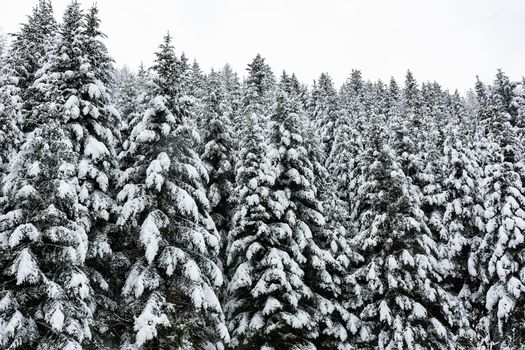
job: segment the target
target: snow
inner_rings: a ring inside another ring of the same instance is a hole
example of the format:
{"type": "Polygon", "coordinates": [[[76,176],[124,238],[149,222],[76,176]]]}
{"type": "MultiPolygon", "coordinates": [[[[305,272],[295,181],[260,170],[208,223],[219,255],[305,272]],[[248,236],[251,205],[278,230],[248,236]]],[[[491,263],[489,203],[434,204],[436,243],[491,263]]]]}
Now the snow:
{"type": "Polygon", "coordinates": [[[266,299],[265,305],[262,311],[262,314],[266,316],[270,315],[274,313],[282,308],[282,304],[276,299],[270,296],[267,300],[266,299]]]}
{"type": "Polygon", "coordinates": [[[160,242],[162,238],[161,237],[160,232],[155,219],[151,213],[145,220],[141,226],[140,235],[140,240],[145,248],[145,256],[149,264],[151,264],[158,252],[160,242]]]}
{"type": "Polygon", "coordinates": [[[523,232],[525,232],[525,220],[523,218],[519,217],[515,217],[513,218],[514,222],[519,229],[523,232]]]}
{"type": "Polygon", "coordinates": [[[521,282],[520,280],[514,277],[511,277],[507,282],[507,291],[517,299],[519,298],[523,291],[525,291],[525,287],[521,282]]]}
{"type": "Polygon", "coordinates": [[[88,63],[82,63],[79,68],[80,71],[83,72],[89,72],[91,69],[91,65],[88,63]]]}
{"type": "Polygon", "coordinates": [[[60,182],[57,191],[58,189],[58,196],[63,199],[69,198],[67,199],[74,198],[76,195],[76,191],[74,187],[69,183],[63,180],[60,180],[60,182]]]}
{"type": "Polygon", "coordinates": [[[186,260],[186,254],[180,249],[176,247],[170,246],[165,249],[162,254],[161,261],[161,265],[166,269],[166,273],[168,276],[172,276],[175,270],[180,263],[184,263],[186,260]]]}
{"type": "Polygon", "coordinates": [[[147,143],[151,142],[155,140],[157,136],[155,132],[154,131],[145,129],[146,130],[142,130],[135,138],[135,141],[139,143],[147,143]]]}
{"type": "Polygon", "coordinates": [[[440,338],[445,338],[447,332],[445,328],[441,322],[434,318],[430,318],[432,319],[430,320],[437,334],[440,338]]]}
{"type": "Polygon", "coordinates": [[[79,140],[83,139],[84,135],[84,131],[81,125],[80,125],[76,123],[73,123],[68,126],[71,128],[75,135],[77,140],[79,140]]]}
{"type": "Polygon", "coordinates": [[[515,304],[512,300],[505,295],[499,300],[498,304],[498,308],[497,315],[498,319],[506,319],[510,313],[514,308],[515,304]]]}
{"type": "Polygon", "coordinates": [[[176,202],[178,210],[184,215],[189,216],[195,223],[198,219],[198,208],[192,196],[185,190],[177,186],[171,186],[171,192],[173,197],[176,202]]]}
{"type": "Polygon", "coordinates": [[[142,347],[146,342],[156,337],[158,332],[157,328],[161,326],[167,327],[171,326],[169,320],[166,314],[161,311],[159,303],[155,299],[155,294],[149,298],[149,299],[139,316],[135,320],[134,325],[134,329],[136,332],[136,339],[135,343],[138,347],[142,347]]]}
{"type": "Polygon", "coordinates": [[[379,305],[379,311],[380,321],[386,321],[387,324],[392,324],[392,314],[390,309],[387,304],[385,300],[382,300],[379,305]]]}
{"type": "Polygon", "coordinates": [[[419,319],[425,318],[427,315],[426,309],[419,303],[415,302],[412,307],[412,312],[415,317],[419,319]]]}
{"type": "Polygon", "coordinates": [[[198,285],[194,287],[191,294],[191,299],[195,308],[199,310],[202,306],[203,301],[204,297],[204,292],[201,286],[199,285],[198,285]]]}
{"type": "Polygon", "coordinates": [[[92,136],[88,136],[85,147],[84,152],[85,156],[90,156],[93,160],[97,160],[102,157],[110,155],[110,153],[105,144],[99,141],[92,136]]]}
{"type": "Polygon", "coordinates": [[[251,270],[250,264],[248,262],[244,262],[237,267],[234,274],[229,283],[228,287],[230,291],[235,291],[243,288],[252,285],[251,270]]]}
{"type": "Polygon", "coordinates": [[[169,157],[165,152],[161,152],[157,157],[157,159],[153,160],[148,167],[146,171],[147,176],[146,179],[146,186],[151,187],[157,188],[155,189],[160,192],[164,183],[165,179],[161,173],[165,173],[169,171],[171,162],[169,157]]]}
{"type": "Polygon", "coordinates": [[[71,95],[67,100],[65,104],[64,105],[65,110],[70,112],[71,115],[74,119],[79,117],[80,113],[79,104],[79,100],[77,96],[73,95],[71,95]]]}
{"type": "Polygon", "coordinates": [[[37,241],[40,237],[40,232],[33,224],[29,223],[27,224],[23,224],[19,226],[14,230],[9,239],[9,247],[13,248],[19,244],[21,240],[25,237],[29,238],[33,242],[37,241]]]}
{"type": "Polygon", "coordinates": [[[88,91],[90,98],[95,99],[96,99],[100,98],[101,94],[101,90],[97,84],[94,84],[92,83],[88,85],[88,91]]]}
{"type": "Polygon", "coordinates": [[[194,260],[190,259],[184,264],[184,275],[190,280],[196,283],[202,282],[201,281],[201,272],[194,260]]]}
{"type": "Polygon", "coordinates": [[[368,281],[372,281],[376,279],[377,277],[377,275],[375,269],[375,265],[376,264],[372,263],[371,264],[368,271],[367,275],[367,279],[368,281]]]}
{"type": "Polygon", "coordinates": [[[132,292],[136,298],[139,298],[143,293],[145,289],[145,277],[142,271],[136,266],[130,271],[127,277],[125,284],[122,290],[122,295],[130,295],[132,292]]]}
{"type": "Polygon", "coordinates": [[[403,250],[401,254],[400,260],[406,265],[413,266],[415,265],[414,259],[410,253],[406,250],[403,250]]]}
{"type": "Polygon", "coordinates": [[[18,190],[17,195],[18,198],[25,198],[36,197],[38,196],[38,192],[37,191],[32,185],[27,184],[23,186],[18,190]]]}
{"type": "Polygon", "coordinates": [[[11,268],[11,273],[15,275],[17,280],[17,285],[20,285],[27,281],[31,282],[38,276],[39,272],[38,266],[36,264],[29,249],[30,248],[23,248],[20,252],[11,268]]]}
{"type": "Polygon", "coordinates": [[[28,176],[32,177],[36,177],[40,174],[41,170],[40,162],[38,161],[36,161],[32,163],[28,169],[28,173],[27,171],[28,176]]]}
{"type": "Polygon", "coordinates": [[[488,310],[492,310],[493,308],[500,299],[500,298],[504,296],[505,294],[504,287],[499,284],[497,284],[490,287],[486,295],[486,309],[488,310]]]}
{"type": "Polygon", "coordinates": [[[52,329],[56,330],[57,331],[61,331],[64,325],[64,321],[65,317],[63,313],[60,309],[61,308],[56,307],[49,318],[49,323],[52,329]]]}
{"type": "Polygon", "coordinates": [[[90,296],[91,292],[89,285],[90,282],[85,274],[81,272],[73,272],[69,281],[69,282],[68,286],[71,288],[76,290],[81,299],[85,299],[90,296]]]}
{"type": "Polygon", "coordinates": [[[204,283],[202,286],[204,294],[204,308],[213,310],[219,313],[223,310],[220,303],[215,292],[208,284],[204,283]]]}

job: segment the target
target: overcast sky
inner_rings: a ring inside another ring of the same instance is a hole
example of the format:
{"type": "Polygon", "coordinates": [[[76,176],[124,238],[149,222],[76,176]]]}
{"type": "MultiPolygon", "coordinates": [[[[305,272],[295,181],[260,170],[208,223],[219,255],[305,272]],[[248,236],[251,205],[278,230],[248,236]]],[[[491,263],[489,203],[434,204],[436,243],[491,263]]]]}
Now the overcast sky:
{"type": "MultiPolygon", "coordinates": [[[[447,88],[464,90],[472,86],[477,74],[485,81],[491,81],[497,69],[502,68],[512,79],[520,79],[525,73],[525,0],[284,0],[98,0],[103,31],[108,35],[107,46],[118,64],[135,68],[142,61],[147,65],[152,62],[154,52],[167,30],[174,35],[177,53],[184,51],[190,59],[196,58],[203,68],[222,67],[227,61],[244,77],[246,65],[257,53],[261,53],[278,76],[283,69],[294,73],[303,81],[309,83],[323,72],[328,72],[339,85],[347,78],[352,68],[361,69],[365,78],[388,80],[392,76],[402,80],[407,69],[411,69],[418,81],[436,80],[447,88]]],[[[15,32],[37,0],[0,0],[0,26],[4,32],[15,32]]],[[[70,0],[53,0],[56,15],[60,17],[70,0]]],[[[79,0],[88,7],[94,0],[79,0]]]]}

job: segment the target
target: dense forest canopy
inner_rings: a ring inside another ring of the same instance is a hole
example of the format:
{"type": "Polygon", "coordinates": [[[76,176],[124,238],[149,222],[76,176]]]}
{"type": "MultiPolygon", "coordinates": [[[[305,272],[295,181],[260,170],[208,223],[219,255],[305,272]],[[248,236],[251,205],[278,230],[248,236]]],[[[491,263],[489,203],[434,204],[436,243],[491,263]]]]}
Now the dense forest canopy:
{"type": "Polygon", "coordinates": [[[56,23],[50,0],[40,0],[10,41],[0,40],[0,349],[265,349],[521,349],[525,340],[525,143],[525,80],[513,81],[499,69],[492,83],[477,81],[466,95],[446,90],[436,82],[419,83],[409,70],[404,81],[367,81],[359,70],[354,70],[339,89],[326,72],[311,85],[302,84],[292,72],[274,73],[261,54],[253,58],[242,81],[229,65],[207,72],[175,50],[171,35],[160,38],[153,66],[117,70],[103,39],[97,7],[83,9],[75,0],[68,6],[61,21],[56,23]]]}

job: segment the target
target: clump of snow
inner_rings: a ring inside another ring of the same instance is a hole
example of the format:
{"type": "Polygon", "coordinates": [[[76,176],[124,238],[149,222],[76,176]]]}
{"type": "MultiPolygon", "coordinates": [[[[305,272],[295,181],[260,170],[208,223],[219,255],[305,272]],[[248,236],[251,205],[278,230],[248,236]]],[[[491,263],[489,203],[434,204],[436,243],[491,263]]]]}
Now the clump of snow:
{"type": "Polygon", "coordinates": [[[89,136],[86,141],[85,150],[84,148],[84,153],[86,156],[90,156],[93,160],[97,160],[102,157],[106,156],[110,154],[105,144],[99,141],[92,136],[89,136]]]}

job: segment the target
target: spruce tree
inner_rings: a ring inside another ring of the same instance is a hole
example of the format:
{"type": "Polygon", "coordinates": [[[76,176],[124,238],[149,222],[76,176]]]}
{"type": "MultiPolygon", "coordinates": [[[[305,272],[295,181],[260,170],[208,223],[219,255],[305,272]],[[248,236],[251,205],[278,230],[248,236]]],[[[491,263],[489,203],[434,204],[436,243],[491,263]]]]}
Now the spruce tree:
{"type": "Polygon", "coordinates": [[[221,238],[221,264],[225,264],[225,250],[227,243],[228,232],[230,228],[233,205],[232,193],[235,181],[234,167],[235,163],[234,153],[236,146],[234,138],[232,120],[233,119],[231,106],[225,98],[225,92],[218,73],[213,71],[208,75],[209,85],[209,92],[205,102],[203,138],[203,148],[201,157],[209,175],[209,180],[206,185],[207,195],[210,201],[210,214],[214,221],[221,238]]]}
{"type": "Polygon", "coordinates": [[[194,148],[199,137],[189,123],[187,100],[181,90],[180,62],[175,53],[168,34],[156,54],[150,101],[141,121],[133,129],[130,136],[130,145],[123,158],[124,170],[120,180],[123,186],[118,196],[123,205],[119,223],[130,236],[129,249],[133,252],[130,258],[131,265],[122,292],[125,301],[121,304],[124,318],[135,322],[128,325],[123,335],[124,348],[144,347],[153,349],[170,345],[188,349],[202,346],[206,343],[228,339],[221,306],[216,295],[216,290],[221,286],[223,279],[215,258],[219,251],[219,236],[209,215],[210,207],[204,186],[208,178],[207,172],[194,148]]]}
{"type": "Polygon", "coordinates": [[[271,69],[262,56],[258,54],[248,66],[248,76],[244,82],[242,102],[244,110],[243,115],[247,114],[246,110],[249,108],[259,115],[260,121],[267,123],[268,121],[268,115],[272,104],[274,96],[275,78],[271,69]]]}
{"type": "Polygon", "coordinates": [[[107,186],[107,177],[91,167],[92,161],[108,152],[107,147],[83,130],[81,122],[87,122],[89,113],[101,114],[93,101],[83,100],[83,96],[92,96],[93,87],[82,78],[89,67],[89,55],[82,50],[87,47],[84,18],[78,4],[74,2],[67,7],[59,34],[54,45],[47,54],[44,66],[31,89],[39,106],[31,115],[32,132],[28,133],[20,150],[10,163],[9,174],[4,180],[3,192],[8,198],[5,213],[1,219],[2,250],[9,263],[6,273],[17,277],[9,282],[2,296],[2,324],[12,324],[8,328],[2,327],[5,333],[1,338],[6,346],[27,346],[41,349],[62,348],[79,349],[90,340],[92,335],[93,313],[95,309],[89,271],[86,264],[93,232],[97,218],[105,220],[107,201],[104,197],[90,191],[82,173],[87,168],[99,187],[103,189],[107,186]]]}
{"type": "Polygon", "coordinates": [[[0,39],[4,51],[1,56],[2,65],[0,73],[0,181],[5,171],[10,158],[17,150],[23,140],[23,134],[21,130],[25,125],[26,116],[32,113],[32,107],[35,103],[30,87],[34,82],[37,71],[42,65],[42,61],[57,27],[53,14],[51,3],[47,0],[40,0],[34,8],[26,23],[22,24],[19,32],[15,33],[8,52],[7,42],[3,35],[0,39]]]}
{"type": "MultiPolygon", "coordinates": [[[[273,187],[275,193],[285,198],[287,205],[282,219],[291,230],[291,236],[300,245],[296,248],[292,245],[292,255],[304,271],[305,284],[312,290],[312,298],[305,300],[305,307],[312,307],[318,310],[314,315],[315,328],[318,333],[313,341],[317,349],[351,348],[349,333],[357,331],[355,323],[356,317],[347,311],[343,302],[344,296],[344,280],[346,269],[354,256],[347,243],[344,229],[332,221],[330,227],[326,224],[323,205],[315,184],[314,167],[308,156],[303,133],[305,123],[307,119],[301,107],[299,89],[290,89],[279,94],[277,100],[275,110],[272,116],[271,140],[274,151],[272,159],[276,166],[277,178],[273,187]],[[336,260],[332,254],[336,255],[341,260],[336,260]]],[[[335,210],[330,213],[336,216],[335,210]]]]}
{"type": "Polygon", "coordinates": [[[455,348],[456,338],[453,332],[454,320],[453,316],[458,303],[440,284],[444,274],[440,265],[437,244],[431,236],[420,207],[421,194],[403,172],[393,152],[385,142],[385,134],[378,121],[374,119],[369,130],[367,147],[358,161],[362,170],[360,183],[355,200],[357,204],[356,233],[352,243],[364,259],[350,275],[349,280],[355,294],[354,307],[358,310],[361,322],[359,336],[355,338],[357,344],[365,348],[455,348]]]}
{"type": "Polygon", "coordinates": [[[317,81],[315,81],[310,100],[309,107],[309,114],[311,119],[313,120],[321,135],[324,151],[327,157],[331,151],[335,136],[335,127],[337,122],[338,112],[338,100],[336,91],[329,75],[325,73],[322,73],[317,81]]]}
{"type": "Polygon", "coordinates": [[[6,64],[0,71],[0,182],[7,171],[7,167],[9,162],[18,149],[23,139],[23,134],[20,129],[23,121],[22,107],[23,109],[22,92],[18,85],[18,79],[15,71],[10,64],[6,64]]]}
{"type": "Polygon", "coordinates": [[[525,192],[523,186],[523,164],[520,158],[523,151],[516,127],[517,107],[514,103],[514,86],[503,72],[499,71],[493,85],[485,96],[483,88],[478,85],[481,101],[481,132],[485,143],[489,145],[488,149],[491,153],[483,158],[487,163],[484,170],[483,188],[484,212],[485,223],[481,242],[478,249],[473,255],[472,260],[475,276],[479,279],[484,296],[482,300],[486,309],[480,323],[480,334],[486,346],[513,347],[523,343],[524,331],[518,319],[524,310],[522,305],[524,286],[522,255],[523,251],[523,230],[525,230],[525,213],[522,209],[525,205],[525,192]]]}
{"type": "Polygon", "coordinates": [[[427,214],[427,223],[440,248],[441,262],[446,274],[443,285],[448,291],[459,298],[464,307],[465,314],[461,315],[458,331],[458,341],[467,346],[477,346],[477,340],[473,330],[479,317],[477,304],[479,283],[470,273],[476,274],[476,266],[470,258],[479,245],[481,230],[483,226],[483,211],[479,186],[482,170],[472,145],[464,141],[464,134],[459,130],[460,124],[451,120],[449,125],[446,129],[446,138],[443,145],[443,154],[438,160],[433,168],[437,183],[427,186],[427,193],[424,200],[426,207],[430,208],[427,214]]]}

